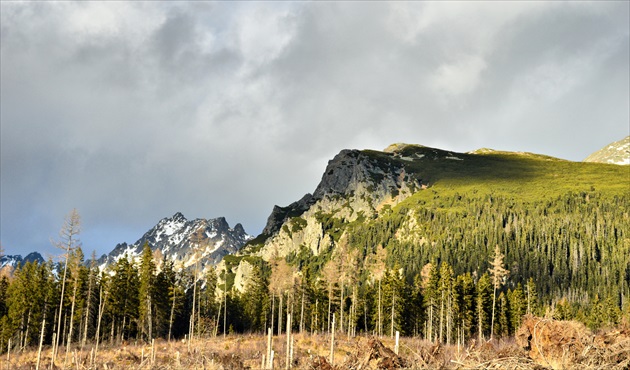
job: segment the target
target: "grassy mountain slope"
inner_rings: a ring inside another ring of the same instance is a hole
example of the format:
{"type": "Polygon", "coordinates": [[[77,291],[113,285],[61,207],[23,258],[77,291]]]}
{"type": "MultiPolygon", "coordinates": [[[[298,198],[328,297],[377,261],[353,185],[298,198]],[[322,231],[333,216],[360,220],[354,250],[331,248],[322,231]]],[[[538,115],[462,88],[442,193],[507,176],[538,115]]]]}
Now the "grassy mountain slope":
{"type": "MultiPolygon", "coordinates": [[[[314,200],[287,219],[274,235],[264,235],[251,242],[239,255],[226,260],[235,268],[245,255],[268,261],[275,257],[284,257],[299,269],[306,269],[318,277],[327,261],[352,256],[353,274],[364,280],[373,274],[373,262],[379,245],[387,251],[386,265],[390,268],[402,269],[410,284],[426,263],[448,262],[457,274],[470,272],[478,276],[487,271],[495,245],[499,245],[506,256],[506,265],[511,271],[507,286],[524,283],[530,278],[535,278],[540,294],[549,300],[567,296],[574,299],[617,292],[620,306],[630,291],[630,167],[593,163],[570,162],[543,155],[485,150],[468,154],[451,152],[415,145],[398,144],[382,152],[368,150],[360,151],[355,165],[340,168],[355,173],[365,173],[362,187],[354,184],[351,191],[328,194],[314,200]],[[389,196],[380,195],[377,202],[364,202],[386,182],[389,196]],[[402,193],[399,189],[414,190],[402,193]]],[[[321,182],[332,182],[325,176],[333,176],[338,169],[332,160],[321,182]]]]}

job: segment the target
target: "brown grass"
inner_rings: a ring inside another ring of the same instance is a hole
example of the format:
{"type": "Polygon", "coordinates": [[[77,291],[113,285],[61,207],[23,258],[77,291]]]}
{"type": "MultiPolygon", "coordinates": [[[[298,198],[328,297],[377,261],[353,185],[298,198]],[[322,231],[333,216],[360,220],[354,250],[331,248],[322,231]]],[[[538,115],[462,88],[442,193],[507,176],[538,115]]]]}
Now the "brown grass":
{"type": "MultiPolygon", "coordinates": [[[[399,354],[394,354],[394,339],[389,337],[377,338],[364,336],[351,338],[340,334],[336,339],[334,367],[329,362],[330,339],[328,335],[294,334],[293,368],[330,370],[337,369],[392,369],[397,368],[420,369],[566,369],[578,368],[593,369],[627,369],[630,365],[630,330],[619,329],[593,335],[582,325],[572,322],[564,322],[527,317],[515,338],[478,342],[473,340],[465,346],[442,345],[417,338],[401,338],[399,354]]],[[[266,335],[230,335],[225,338],[221,337],[199,339],[192,342],[156,340],[153,349],[150,344],[128,343],[121,346],[100,346],[95,362],[91,360],[92,347],[88,346],[82,351],[72,348],[63,368],[65,349],[60,349],[55,369],[80,370],[111,370],[128,369],[132,370],[221,369],[261,369],[262,357],[266,352],[266,335]]],[[[0,359],[0,370],[36,369],[37,348],[31,348],[21,352],[12,352],[8,363],[6,353],[0,359]]],[[[274,369],[285,368],[286,336],[273,338],[273,348],[275,352],[274,369]]],[[[40,369],[50,369],[50,347],[43,350],[40,369]]]]}

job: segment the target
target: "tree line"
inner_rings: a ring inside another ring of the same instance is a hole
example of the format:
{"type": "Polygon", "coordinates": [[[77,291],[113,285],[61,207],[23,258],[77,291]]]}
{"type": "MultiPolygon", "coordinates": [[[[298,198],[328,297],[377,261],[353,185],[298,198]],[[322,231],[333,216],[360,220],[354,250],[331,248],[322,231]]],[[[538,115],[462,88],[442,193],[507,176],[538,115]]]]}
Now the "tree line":
{"type": "Polygon", "coordinates": [[[212,268],[202,273],[197,264],[190,269],[177,269],[173,261],[152,251],[147,243],[138,259],[123,257],[101,271],[94,257],[87,262],[76,237],[80,230],[80,221],[74,212],[67,218],[58,244],[63,252],[61,262],[27,263],[0,277],[0,350],[50,344],[57,360],[65,357],[72,346],[118,344],[128,341],[149,341],[155,338],[174,339],[247,332],[265,333],[268,328],[280,335],[284,329],[283,319],[291,313],[293,331],[319,333],[330,331],[333,314],[338,332],[346,334],[394,335],[395,331],[448,344],[513,335],[527,312],[562,319],[578,319],[594,329],[630,321],[630,306],[626,298],[630,281],[628,197],[605,198],[596,192],[565,195],[557,198],[527,203],[503,197],[424,193],[422,198],[415,198],[395,209],[385,210],[379,219],[344,226],[331,216],[327,233],[334,233],[335,245],[315,255],[305,244],[286,256],[265,261],[256,256],[226,256],[222,271],[212,268]],[[242,292],[235,288],[233,269],[239,263],[251,265],[251,274],[242,292]]]}

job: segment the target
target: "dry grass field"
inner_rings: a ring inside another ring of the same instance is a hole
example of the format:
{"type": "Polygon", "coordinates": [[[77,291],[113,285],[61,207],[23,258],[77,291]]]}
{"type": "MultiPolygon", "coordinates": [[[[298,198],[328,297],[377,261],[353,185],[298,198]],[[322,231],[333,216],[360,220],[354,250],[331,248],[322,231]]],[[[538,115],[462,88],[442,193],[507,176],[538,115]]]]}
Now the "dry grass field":
{"type": "MultiPolygon", "coordinates": [[[[395,340],[389,337],[379,338],[360,336],[350,338],[339,334],[335,339],[334,362],[330,363],[330,335],[293,334],[293,348],[290,366],[295,369],[392,369],[396,368],[423,369],[628,369],[630,365],[630,330],[615,330],[594,334],[580,324],[574,322],[549,320],[533,317],[527,317],[515,338],[480,342],[472,341],[465,346],[451,345],[440,345],[416,338],[400,338],[398,355],[394,354],[395,340]]],[[[65,348],[61,349],[54,369],[83,370],[156,369],[261,369],[267,352],[267,337],[262,335],[228,335],[194,340],[190,343],[183,341],[155,341],[153,345],[127,342],[119,346],[102,345],[94,357],[92,347],[88,346],[82,350],[73,348],[65,357],[65,348]]],[[[0,369],[37,369],[37,347],[2,355],[0,369]]],[[[286,368],[287,342],[286,335],[273,337],[274,369],[286,368]]],[[[50,348],[43,348],[39,369],[51,369],[50,348]]]]}

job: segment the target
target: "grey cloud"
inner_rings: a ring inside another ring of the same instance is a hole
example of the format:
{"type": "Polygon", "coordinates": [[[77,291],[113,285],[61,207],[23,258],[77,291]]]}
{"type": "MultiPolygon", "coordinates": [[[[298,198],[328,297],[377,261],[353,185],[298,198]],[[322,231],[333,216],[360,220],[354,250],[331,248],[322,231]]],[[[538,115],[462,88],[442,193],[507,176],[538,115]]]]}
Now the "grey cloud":
{"type": "Polygon", "coordinates": [[[328,159],[344,148],[382,149],[392,142],[406,141],[464,151],[482,147],[539,152],[578,161],[600,147],[628,134],[628,3],[505,3],[488,5],[480,3],[214,3],[116,3],[92,2],[88,3],[1,3],[2,40],[1,239],[8,253],[48,250],[48,237],[55,236],[66,212],[75,206],[84,217],[84,244],[87,255],[93,248],[104,254],[119,241],[132,242],[161,218],[181,210],[188,218],[226,216],[231,225],[241,221],[249,233],[260,232],[273,204],[285,205],[314,190],[328,159]]]}

